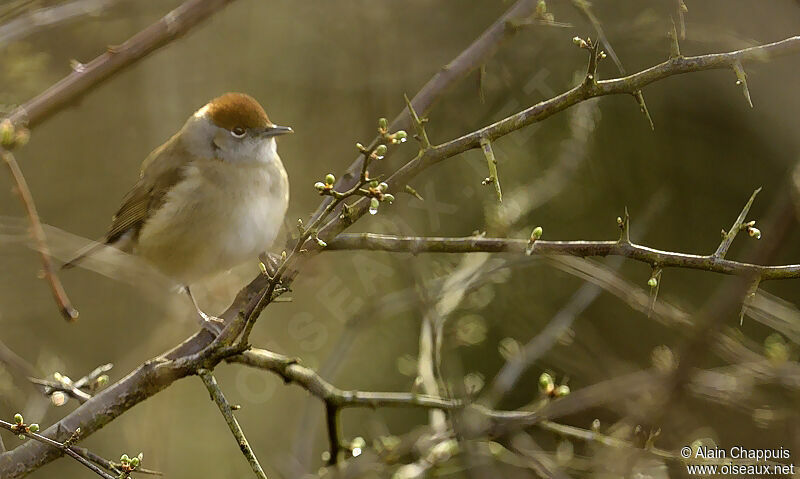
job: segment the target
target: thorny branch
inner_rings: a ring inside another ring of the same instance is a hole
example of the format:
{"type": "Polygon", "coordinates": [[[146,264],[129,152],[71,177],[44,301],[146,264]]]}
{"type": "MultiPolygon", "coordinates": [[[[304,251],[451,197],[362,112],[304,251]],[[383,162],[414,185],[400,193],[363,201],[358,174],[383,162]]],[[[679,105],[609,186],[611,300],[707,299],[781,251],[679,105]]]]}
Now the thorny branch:
{"type": "MultiPolygon", "coordinates": [[[[543,255],[568,255],[584,257],[595,256],[622,256],[663,268],[673,267],[695,269],[731,275],[757,274],[762,280],[790,279],[800,278],[800,264],[773,266],[764,266],[728,260],[709,255],[705,256],[660,250],[631,243],[615,241],[554,241],[538,240],[533,245],[532,254],[543,255]]],[[[328,250],[365,250],[418,253],[465,253],[484,252],[525,254],[529,241],[521,239],[493,238],[475,236],[451,238],[433,237],[405,237],[366,233],[357,234],[341,234],[328,244],[328,250]]]]}
{"type": "Polygon", "coordinates": [[[106,479],[118,479],[106,472],[92,462],[87,459],[81,454],[73,449],[70,445],[53,440],[37,433],[38,429],[38,425],[24,425],[20,420],[18,424],[13,424],[0,419],[0,427],[19,435],[33,439],[41,443],[61,451],[74,459],[100,476],[106,479]],[[37,426],[34,428],[31,426],[37,426]]]}
{"type": "Polygon", "coordinates": [[[109,45],[106,52],[100,55],[88,63],[82,65],[67,76],[34,98],[13,110],[8,117],[14,124],[23,123],[30,128],[37,125],[79,98],[91,89],[110,77],[145,57],[154,51],[177,39],[234,0],[187,0],[160,20],[135,35],[121,45],[109,45]]]}
{"type": "Polygon", "coordinates": [[[256,476],[261,479],[268,479],[262,468],[242,430],[233,412],[233,408],[228,402],[218,385],[215,378],[209,370],[200,368],[197,372],[209,392],[211,399],[215,401],[228,426],[237,442],[240,449],[246,458],[256,476]]]}

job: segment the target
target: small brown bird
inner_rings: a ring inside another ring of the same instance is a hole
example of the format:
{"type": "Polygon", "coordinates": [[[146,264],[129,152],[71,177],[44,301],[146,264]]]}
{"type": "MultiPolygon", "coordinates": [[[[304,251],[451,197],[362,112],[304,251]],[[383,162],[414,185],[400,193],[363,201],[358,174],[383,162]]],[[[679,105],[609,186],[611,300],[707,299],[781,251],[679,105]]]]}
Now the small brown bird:
{"type": "Polygon", "coordinates": [[[221,321],[200,311],[189,286],[256,257],[272,245],[281,227],[288,204],[289,190],[287,174],[277,153],[275,137],[292,132],[291,128],[273,124],[260,104],[247,94],[228,93],[212,100],[193,114],[179,131],[144,160],[138,182],[124,198],[105,237],[63,266],[69,268],[104,244],[142,257],[167,276],[183,285],[204,323],[221,321]]]}

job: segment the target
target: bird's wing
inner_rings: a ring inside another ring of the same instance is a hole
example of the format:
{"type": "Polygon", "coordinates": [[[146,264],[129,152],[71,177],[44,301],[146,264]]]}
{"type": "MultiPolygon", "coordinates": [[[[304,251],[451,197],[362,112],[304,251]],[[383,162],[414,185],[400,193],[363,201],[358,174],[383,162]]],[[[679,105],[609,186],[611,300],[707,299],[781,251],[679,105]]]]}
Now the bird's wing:
{"type": "Polygon", "coordinates": [[[179,141],[174,137],[151,153],[144,161],[139,179],[136,184],[124,197],[122,205],[114,216],[108,232],[105,237],[105,243],[112,243],[130,231],[137,233],[146,221],[156,211],[162,206],[166,194],[174,185],[180,181],[185,163],[177,159],[176,156],[185,156],[179,141]]]}
{"type": "MultiPolygon", "coordinates": [[[[61,267],[65,269],[71,268],[88,256],[96,252],[105,244],[113,244],[130,233],[129,238],[135,239],[140,229],[151,215],[161,207],[170,188],[180,181],[185,163],[179,158],[185,158],[186,154],[181,143],[176,135],[160,147],[150,153],[143,163],[139,179],[132,189],[124,197],[122,205],[113,217],[111,225],[106,235],[100,242],[89,245],[77,253],[76,257],[61,267]]],[[[121,249],[126,250],[127,248],[118,244],[121,249]]]]}

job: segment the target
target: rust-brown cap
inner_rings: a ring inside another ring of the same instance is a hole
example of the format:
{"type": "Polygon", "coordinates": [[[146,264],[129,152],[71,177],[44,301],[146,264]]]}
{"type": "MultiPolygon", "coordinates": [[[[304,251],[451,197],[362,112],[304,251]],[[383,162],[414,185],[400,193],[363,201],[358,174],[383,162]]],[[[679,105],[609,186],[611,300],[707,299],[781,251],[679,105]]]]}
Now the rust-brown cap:
{"type": "Polygon", "coordinates": [[[250,128],[263,128],[272,125],[264,110],[257,100],[247,94],[239,93],[227,93],[210,101],[206,108],[206,112],[210,120],[219,127],[231,130],[237,127],[250,128]]]}

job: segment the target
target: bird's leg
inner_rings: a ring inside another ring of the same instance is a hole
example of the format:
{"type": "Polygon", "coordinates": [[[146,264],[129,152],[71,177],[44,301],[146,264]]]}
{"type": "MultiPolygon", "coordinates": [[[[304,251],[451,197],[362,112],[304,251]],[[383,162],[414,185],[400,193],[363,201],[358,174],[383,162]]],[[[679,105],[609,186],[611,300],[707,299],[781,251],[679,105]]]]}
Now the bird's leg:
{"type": "Polygon", "coordinates": [[[184,288],[192,303],[200,319],[201,326],[217,336],[221,333],[225,326],[224,320],[220,318],[206,314],[205,312],[201,310],[188,285],[184,287],[184,288]]]}

